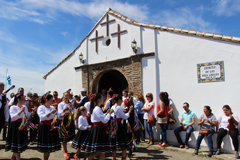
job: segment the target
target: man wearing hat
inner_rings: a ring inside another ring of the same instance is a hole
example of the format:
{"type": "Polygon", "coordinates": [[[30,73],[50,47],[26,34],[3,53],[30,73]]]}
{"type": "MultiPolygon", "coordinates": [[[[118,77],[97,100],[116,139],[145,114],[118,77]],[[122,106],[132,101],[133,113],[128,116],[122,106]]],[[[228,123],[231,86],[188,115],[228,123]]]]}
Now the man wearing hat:
{"type": "Polygon", "coordinates": [[[89,101],[88,97],[87,96],[87,91],[84,87],[81,91],[82,98],[80,102],[80,106],[84,106],[85,103],[89,101]]]}

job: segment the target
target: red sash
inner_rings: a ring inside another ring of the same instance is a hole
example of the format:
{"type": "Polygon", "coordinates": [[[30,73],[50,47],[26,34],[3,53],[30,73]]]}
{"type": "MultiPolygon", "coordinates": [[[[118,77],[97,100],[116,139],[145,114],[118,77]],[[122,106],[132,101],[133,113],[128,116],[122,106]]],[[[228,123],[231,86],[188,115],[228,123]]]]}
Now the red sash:
{"type": "Polygon", "coordinates": [[[95,126],[102,125],[105,127],[106,131],[110,130],[109,129],[108,125],[103,123],[104,122],[99,121],[101,122],[95,122],[91,123],[95,126]]]}
{"type": "Polygon", "coordinates": [[[51,123],[53,120],[52,118],[51,120],[47,120],[41,121],[41,124],[47,125],[51,125],[51,123]]]}
{"type": "Polygon", "coordinates": [[[20,118],[16,120],[11,120],[11,122],[22,122],[23,118],[20,118]]]}
{"type": "Polygon", "coordinates": [[[122,120],[122,118],[117,118],[117,122],[121,122],[122,120]]]}

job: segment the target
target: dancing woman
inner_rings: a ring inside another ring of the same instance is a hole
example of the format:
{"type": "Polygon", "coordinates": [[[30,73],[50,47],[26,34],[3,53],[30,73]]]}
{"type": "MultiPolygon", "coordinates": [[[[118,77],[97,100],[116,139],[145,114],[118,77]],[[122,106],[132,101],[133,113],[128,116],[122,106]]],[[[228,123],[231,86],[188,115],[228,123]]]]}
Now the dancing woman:
{"type": "Polygon", "coordinates": [[[33,110],[30,115],[27,108],[24,104],[26,99],[24,95],[20,94],[17,94],[15,97],[13,104],[10,109],[10,113],[11,119],[10,127],[8,131],[7,139],[5,149],[5,151],[11,150],[13,153],[12,159],[15,160],[20,160],[20,153],[22,153],[26,149],[28,142],[28,132],[27,128],[28,122],[27,124],[27,119],[35,113],[33,110]]]}
{"type": "Polygon", "coordinates": [[[38,107],[37,113],[40,119],[39,130],[38,139],[38,143],[37,147],[39,152],[43,152],[44,154],[44,160],[48,160],[51,152],[56,152],[54,151],[60,150],[61,146],[59,139],[58,130],[57,122],[57,118],[60,118],[60,114],[56,111],[55,107],[51,105],[53,101],[53,97],[51,94],[47,94],[47,95],[42,96],[40,102],[41,102],[41,106],[38,107]]]}
{"type": "Polygon", "coordinates": [[[105,158],[105,152],[109,150],[109,147],[108,136],[106,132],[107,129],[108,131],[108,126],[105,124],[109,121],[110,117],[110,114],[113,113],[113,109],[109,110],[104,114],[100,106],[103,102],[103,96],[102,98],[101,94],[94,94],[92,100],[91,98],[90,110],[91,116],[91,120],[93,124],[93,126],[91,130],[83,143],[81,147],[81,150],[86,151],[84,152],[92,153],[92,154],[88,156],[88,160],[92,160],[95,157],[99,155],[99,159],[102,160],[106,159],[105,158]]]}
{"type": "Polygon", "coordinates": [[[114,111],[115,112],[111,114],[111,118],[112,116],[115,121],[115,117],[117,121],[117,128],[116,135],[114,136],[110,136],[110,149],[112,152],[113,160],[116,160],[116,151],[118,150],[122,150],[122,160],[126,160],[126,156],[127,148],[128,150],[131,146],[131,137],[130,139],[127,133],[127,126],[121,123],[123,119],[128,119],[133,108],[132,106],[130,107],[128,113],[125,114],[122,109],[121,107],[122,101],[122,97],[119,95],[114,95],[113,102],[114,106],[112,106],[112,108],[114,111]]]}
{"type": "Polygon", "coordinates": [[[74,114],[76,110],[75,109],[72,104],[72,103],[69,102],[69,93],[67,92],[65,92],[63,96],[63,102],[59,103],[58,107],[58,111],[61,116],[63,117],[60,127],[60,141],[64,142],[63,143],[63,146],[62,151],[63,149],[65,159],[69,159],[69,157],[67,149],[67,143],[75,137],[75,130],[73,114],[74,114]]]}

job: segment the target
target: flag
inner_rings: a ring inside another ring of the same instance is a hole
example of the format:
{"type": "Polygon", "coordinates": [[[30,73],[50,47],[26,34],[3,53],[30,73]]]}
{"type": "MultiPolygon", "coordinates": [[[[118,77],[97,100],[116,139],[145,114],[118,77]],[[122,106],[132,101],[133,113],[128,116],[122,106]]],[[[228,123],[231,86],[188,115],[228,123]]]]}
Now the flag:
{"type": "Polygon", "coordinates": [[[6,79],[6,84],[11,85],[11,78],[9,74],[7,72],[6,79]]]}

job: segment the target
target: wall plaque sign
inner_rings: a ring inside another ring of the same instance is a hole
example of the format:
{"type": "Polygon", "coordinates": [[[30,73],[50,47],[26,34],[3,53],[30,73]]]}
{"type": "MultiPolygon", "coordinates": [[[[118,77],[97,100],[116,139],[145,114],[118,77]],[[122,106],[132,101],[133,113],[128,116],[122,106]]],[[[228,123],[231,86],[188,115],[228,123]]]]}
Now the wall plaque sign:
{"type": "Polygon", "coordinates": [[[224,71],[224,63],[223,61],[219,61],[217,62],[205,63],[197,64],[198,76],[198,83],[207,82],[212,82],[223,81],[225,80],[224,71]]]}

